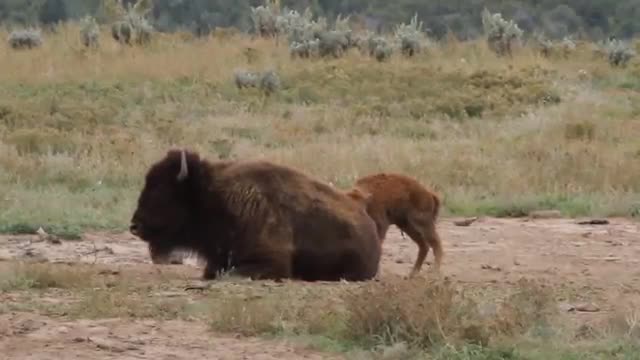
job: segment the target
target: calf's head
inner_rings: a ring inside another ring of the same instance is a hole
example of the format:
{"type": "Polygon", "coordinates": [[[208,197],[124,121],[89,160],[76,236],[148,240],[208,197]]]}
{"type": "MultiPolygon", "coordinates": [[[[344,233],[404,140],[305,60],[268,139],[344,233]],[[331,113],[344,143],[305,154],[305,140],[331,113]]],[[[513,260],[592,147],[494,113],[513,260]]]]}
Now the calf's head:
{"type": "Polygon", "coordinates": [[[168,263],[171,251],[180,248],[187,244],[188,238],[190,216],[193,206],[193,197],[191,188],[190,167],[195,167],[194,160],[189,164],[187,158],[195,155],[189,155],[184,151],[170,150],[164,158],[151,166],[146,176],[144,186],[138,199],[138,203],[130,224],[130,232],[147,243],[153,263],[168,263]]]}

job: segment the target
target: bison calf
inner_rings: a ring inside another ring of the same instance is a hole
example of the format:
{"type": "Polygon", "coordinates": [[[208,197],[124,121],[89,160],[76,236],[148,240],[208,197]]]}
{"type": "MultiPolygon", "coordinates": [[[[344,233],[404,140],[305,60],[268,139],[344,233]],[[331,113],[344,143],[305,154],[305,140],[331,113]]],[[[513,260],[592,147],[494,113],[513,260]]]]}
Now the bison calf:
{"type": "Polygon", "coordinates": [[[194,251],[207,262],[203,276],[208,279],[214,279],[218,271],[233,268],[239,275],[259,279],[271,279],[294,278],[309,281],[337,281],[341,279],[356,281],[371,279],[377,274],[381,252],[376,225],[360,202],[341,192],[294,169],[264,161],[225,161],[209,162],[193,152],[172,150],[149,169],[131,223],[130,232],[148,243],[152,260],[156,263],[166,262],[167,255],[176,250],[194,251]]]}
{"type": "Polygon", "coordinates": [[[410,275],[413,276],[419,272],[430,248],[433,248],[436,269],[439,270],[442,262],[443,252],[441,241],[435,227],[435,223],[439,212],[440,202],[439,197],[427,189],[416,180],[404,175],[389,173],[381,173],[363,177],[357,180],[353,188],[346,193],[351,198],[364,204],[369,214],[376,223],[381,242],[383,241],[390,225],[394,225],[409,236],[419,247],[418,255],[410,275]]]}

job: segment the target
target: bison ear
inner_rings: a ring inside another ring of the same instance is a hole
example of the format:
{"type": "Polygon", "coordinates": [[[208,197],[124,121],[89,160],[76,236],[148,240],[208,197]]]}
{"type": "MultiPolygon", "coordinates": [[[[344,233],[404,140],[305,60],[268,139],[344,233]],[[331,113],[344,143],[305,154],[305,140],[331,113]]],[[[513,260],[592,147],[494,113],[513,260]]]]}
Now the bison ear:
{"type": "Polygon", "coordinates": [[[372,199],[372,193],[358,187],[354,187],[348,191],[347,195],[352,198],[352,199],[365,204],[365,205],[369,205],[369,204],[372,199]]]}
{"type": "Polygon", "coordinates": [[[373,196],[373,195],[371,192],[360,189],[359,190],[365,204],[369,205],[371,203],[373,196]]]}
{"type": "Polygon", "coordinates": [[[186,154],[185,150],[181,150],[181,159],[180,170],[177,176],[177,179],[179,182],[182,181],[188,177],[188,167],[186,154]]]}

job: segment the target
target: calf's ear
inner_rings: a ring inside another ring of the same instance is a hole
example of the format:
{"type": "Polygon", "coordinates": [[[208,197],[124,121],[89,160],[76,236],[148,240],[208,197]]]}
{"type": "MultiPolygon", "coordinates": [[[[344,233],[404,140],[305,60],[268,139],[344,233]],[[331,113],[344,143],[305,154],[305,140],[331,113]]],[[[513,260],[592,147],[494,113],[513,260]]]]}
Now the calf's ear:
{"type": "Polygon", "coordinates": [[[186,152],[183,148],[183,150],[181,150],[181,161],[180,170],[177,176],[177,180],[180,182],[184,180],[188,177],[188,166],[187,161],[186,152]]]}

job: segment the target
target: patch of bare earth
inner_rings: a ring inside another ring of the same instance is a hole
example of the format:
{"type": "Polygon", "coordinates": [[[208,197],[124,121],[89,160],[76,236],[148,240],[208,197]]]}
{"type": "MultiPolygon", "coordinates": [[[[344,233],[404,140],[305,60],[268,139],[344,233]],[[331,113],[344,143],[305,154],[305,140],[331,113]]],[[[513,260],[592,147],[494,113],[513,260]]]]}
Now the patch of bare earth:
{"type": "Polygon", "coordinates": [[[176,359],[257,359],[261,360],[284,359],[309,359],[338,358],[334,356],[329,357],[308,351],[283,342],[268,341],[250,338],[236,338],[228,336],[213,336],[204,324],[195,322],[142,320],[138,321],[124,321],[119,319],[64,321],[31,314],[0,315],[0,346],[3,358],[10,359],[38,360],[63,359],[176,359]]]}
{"type": "MultiPolygon", "coordinates": [[[[457,226],[452,218],[441,219],[438,226],[445,248],[443,274],[461,285],[499,290],[512,286],[523,277],[540,279],[557,288],[566,290],[566,297],[557,300],[568,308],[580,302],[595,304],[594,311],[575,311],[572,316],[579,322],[594,320],[614,310],[622,297],[638,297],[640,290],[640,229],[639,223],[625,219],[608,219],[609,223],[600,225],[580,225],[575,219],[506,219],[482,218],[467,226],[457,226]]],[[[190,358],[225,359],[292,359],[339,358],[335,355],[320,354],[286,342],[215,335],[201,319],[188,319],[165,321],[124,319],[71,321],[65,317],[48,317],[32,313],[8,312],[0,316],[0,355],[10,359],[74,359],[78,358],[105,359],[185,359],[190,358]]],[[[65,264],[94,263],[123,277],[129,276],[149,281],[158,281],[158,273],[170,272],[173,276],[165,280],[172,293],[188,293],[189,298],[199,297],[198,292],[184,290],[186,284],[199,280],[201,268],[194,259],[188,259],[184,265],[154,266],[150,262],[145,244],[128,234],[87,233],[81,241],[63,241],[58,244],[40,240],[37,236],[0,236],[0,269],[7,270],[17,260],[31,260],[65,264]]],[[[394,227],[385,239],[381,278],[408,274],[417,253],[417,247],[394,227]]],[[[1,296],[0,301],[18,303],[26,298],[24,294],[8,292],[1,296]]],[[[51,301],[55,293],[47,293],[47,301],[51,301]]],[[[429,276],[426,264],[422,274],[429,276]]],[[[256,282],[255,287],[267,285],[256,282]]]]}

